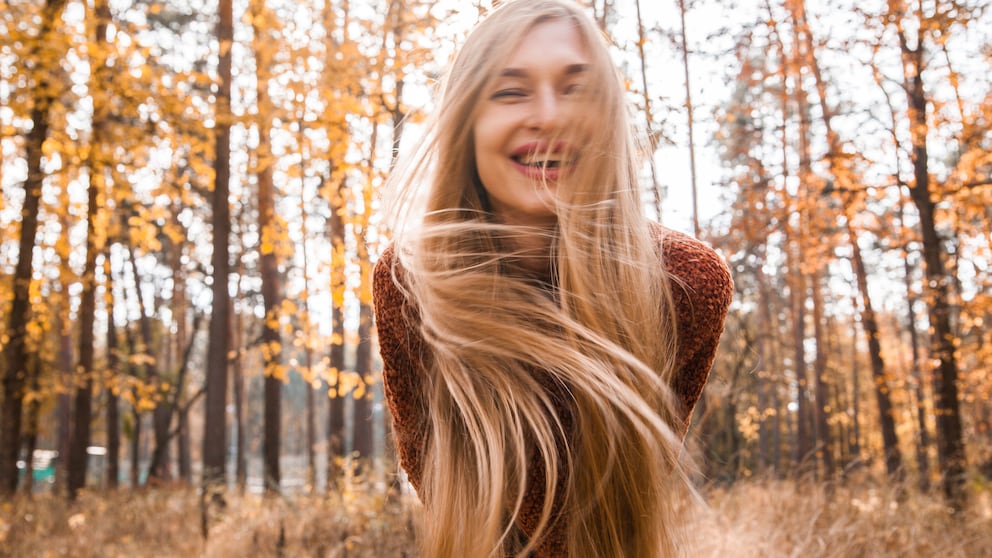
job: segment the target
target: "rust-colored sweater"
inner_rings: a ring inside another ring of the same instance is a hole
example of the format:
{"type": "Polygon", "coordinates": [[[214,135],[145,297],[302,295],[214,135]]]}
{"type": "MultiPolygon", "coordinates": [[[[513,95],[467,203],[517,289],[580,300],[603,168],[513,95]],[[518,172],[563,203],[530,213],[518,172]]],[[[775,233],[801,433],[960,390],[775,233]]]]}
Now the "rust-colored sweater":
{"type": "MultiPolygon", "coordinates": [[[[652,224],[651,233],[656,243],[663,251],[663,261],[667,268],[678,280],[671,282],[678,323],[678,339],[677,372],[672,383],[674,393],[681,403],[683,413],[682,436],[688,427],[691,413],[700,396],[710,370],[732,296],[733,284],[727,267],[717,253],[704,244],[688,236],[652,224]]],[[[422,476],[422,450],[428,430],[427,404],[422,394],[424,358],[428,350],[415,327],[408,327],[403,311],[410,304],[394,282],[392,272],[395,255],[390,246],[382,254],[375,268],[373,288],[376,322],[383,365],[383,377],[385,396],[393,418],[393,430],[401,464],[419,493],[422,476]]],[[[538,469],[530,472],[528,490],[518,521],[523,533],[532,532],[538,520],[544,493],[543,472],[538,469]]],[[[555,523],[544,537],[535,556],[541,558],[567,558],[564,524],[555,523]]],[[[403,281],[403,269],[397,266],[397,279],[403,281]]]]}

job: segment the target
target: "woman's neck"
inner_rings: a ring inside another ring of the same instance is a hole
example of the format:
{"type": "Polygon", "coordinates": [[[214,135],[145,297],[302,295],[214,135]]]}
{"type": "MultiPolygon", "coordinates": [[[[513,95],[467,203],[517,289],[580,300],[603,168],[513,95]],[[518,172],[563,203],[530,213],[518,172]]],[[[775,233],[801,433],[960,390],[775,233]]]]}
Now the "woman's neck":
{"type": "Polygon", "coordinates": [[[553,250],[552,244],[556,235],[557,221],[553,219],[522,221],[518,219],[508,220],[499,215],[494,215],[495,220],[500,223],[513,226],[522,227],[506,236],[504,240],[507,253],[511,255],[511,261],[516,268],[525,275],[545,282],[551,277],[553,250]]]}

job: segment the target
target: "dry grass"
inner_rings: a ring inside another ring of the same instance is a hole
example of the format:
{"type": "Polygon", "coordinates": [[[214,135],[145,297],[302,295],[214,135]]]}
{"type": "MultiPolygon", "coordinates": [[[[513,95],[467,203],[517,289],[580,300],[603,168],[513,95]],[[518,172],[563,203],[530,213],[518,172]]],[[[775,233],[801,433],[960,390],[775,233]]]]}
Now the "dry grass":
{"type": "Polygon", "coordinates": [[[708,508],[698,512],[691,526],[693,546],[690,556],[747,558],[784,557],[975,558],[992,557],[992,490],[976,487],[968,509],[965,513],[954,516],[939,497],[916,493],[902,494],[887,486],[870,485],[833,487],[830,491],[821,485],[791,481],[753,482],[735,484],[731,489],[712,489],[706,495],[708,508]]]}
{"type": "MultiPolygon", "coordinates": [[[[264,499],[260,497],[227,495],[226,505],[211,512],[209,536],[205,542],[201,535],[199,497],[190,490],[163,490],[105,495],[84,493],[73,505],[47,495],[0,504],[0,556],[33,557],[277,557],[416,557],[415,525],[421,513],[416,502],[389,503],[380,495],[359,487],[339,495],[264,499]]],[[[706,494],[709,506],[691,518],[692,548],[685,553],[693,557],[924,557],[955,558],[992,557],[992,490],[975,487],[968,512],[953,517],[937,498],[914,494],[900,498],[894,491],[878,486],[838,487],[830,491],[819,485],[777,481],[741,483],[729,489],[711,489],[706,494]]]]}
{"type": "Polygon", "coordinates": [[[47,496],[31,500],[20,499],[0,505],[0,556],[97,558],[168,557],[252,558],[283,557],[410,557],[416,556],[415,523],[416,505],[390,503],[381,495],[359,490],[334,495],[290,498],[226,495],[224,505],[211,504],[209,516],[209,535],[205,541],[202,535],[200,499],[193,490],[165,490],[124,492],[107,495],[86,493],[70,506],[60,499],[47,496]]]}

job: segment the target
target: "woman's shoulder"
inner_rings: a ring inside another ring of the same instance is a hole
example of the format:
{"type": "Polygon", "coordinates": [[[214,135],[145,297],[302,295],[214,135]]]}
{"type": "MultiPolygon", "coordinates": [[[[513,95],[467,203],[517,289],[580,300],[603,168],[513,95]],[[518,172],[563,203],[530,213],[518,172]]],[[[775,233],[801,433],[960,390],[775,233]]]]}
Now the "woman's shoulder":
{"type": "Polygon", "coordinates": [[[733,292],[733,282],[729,269],[722,256],[705,243],[686,234],[668,229],[657,223],[650,223],[650,233],[665,267],[671,275],[673,293],[681,320],[689,319],[696,329],[701,326],[706,327],[707,323],[717,322],[721,324],[728,310],[733,292]]]}
{"type": "Polygon", "coordinates": [[[380,254],[373,271],[373,301],[378,314],[386,313],[392,310],[400,310],[406,303],[406,297],[401,286],[403,279],[404,273],[394,245],[390,242],[380,254]]]}

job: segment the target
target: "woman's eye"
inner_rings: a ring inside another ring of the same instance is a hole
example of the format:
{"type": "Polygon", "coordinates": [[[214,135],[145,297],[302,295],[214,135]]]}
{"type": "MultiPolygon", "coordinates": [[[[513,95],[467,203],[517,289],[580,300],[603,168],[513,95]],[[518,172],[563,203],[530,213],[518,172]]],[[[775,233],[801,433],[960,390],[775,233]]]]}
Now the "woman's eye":
{"type": "Polygon", "coordinates": [[[511,99],[523,97],[527,94],[523,90],[517,89],[503,89],[495,92],[492,96],[493,99],[511,99]]]}
{"type": "Polygon", "coordinates": [[[583,84],[579,84],[570,84],[566,86],[564,90],[564,94],[569,95],[577,94],[583,92],[584,88],[583,84]]]}

